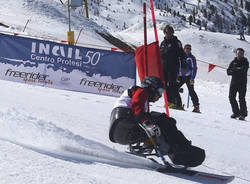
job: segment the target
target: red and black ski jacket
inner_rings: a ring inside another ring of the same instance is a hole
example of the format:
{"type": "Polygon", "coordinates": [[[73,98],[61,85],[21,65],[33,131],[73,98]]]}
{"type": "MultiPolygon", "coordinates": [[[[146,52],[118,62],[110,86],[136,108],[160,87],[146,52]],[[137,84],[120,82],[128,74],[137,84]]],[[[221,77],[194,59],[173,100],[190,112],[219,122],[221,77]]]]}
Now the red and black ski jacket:
{"type": "Polygon", "coordinates": [[[136,122],[141,123],[148,119],[150,116],[149,112],[148,111],[148,100],[149,96],[148,92],[144,89],[140,87],[136,86],[135,86],[131,88],[128,93],[131,98],[131,105],[130,107],[134,114],[136,122]]]}

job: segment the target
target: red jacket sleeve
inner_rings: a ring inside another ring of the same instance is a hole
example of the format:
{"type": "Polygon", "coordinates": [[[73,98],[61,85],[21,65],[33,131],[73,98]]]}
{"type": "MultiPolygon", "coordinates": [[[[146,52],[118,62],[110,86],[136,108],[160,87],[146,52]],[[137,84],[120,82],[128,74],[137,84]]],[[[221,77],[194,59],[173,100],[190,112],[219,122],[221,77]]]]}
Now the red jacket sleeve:
{"type": "Polygon", "coordinates": [[[148,94],[144,89],[140,88],[138,88],[138,89],[134,91],[132,95],[132,99],[131,108],[135,116],[136,121],[141,123],[147,119],[147,114],[145,110],[145,104],[147,103],[148,99],[148,94]]]}

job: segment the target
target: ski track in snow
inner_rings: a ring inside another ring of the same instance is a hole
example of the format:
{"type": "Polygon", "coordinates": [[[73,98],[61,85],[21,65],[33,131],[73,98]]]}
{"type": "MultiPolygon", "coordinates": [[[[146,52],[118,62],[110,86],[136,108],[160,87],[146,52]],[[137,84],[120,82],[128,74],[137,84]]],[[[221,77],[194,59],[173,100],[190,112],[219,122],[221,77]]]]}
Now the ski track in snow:
{"type": "MultiPolygon", "coordinates": [[[[108,120],[109,116],[109,110],[104,111],[101,109],[111,109],[115,98],[73,92],[28,85],[4,81],[1,81],[2,93],[9,95],[0,97],[1,104],[0,111],[0,137],[5,140],[33,151],[55,158],[67,161],[87,164],[100,163],[104,163],[110,166],[118,166],[119,169],[126,168],[146,168],[151,170],[155,166],[151,161],[139,158],[124,153],[125,146],[110,143],[107,139],[108,120]],[[104,145],[108,145],[116,149],[111,148],[104,145]],[[59,105],[61,101],[64,105],[59,105]]],[[[218,174],[233,175],[237,178],[232,182],[242,184],[250,181],[248,176],[249,166],[248,154],[250,149],[248,144],[238,144],[248,142],[250,133],[250,128],[246,122],[230,119],[230,108],[229,103],[225,104],[228,99],[225,93],[225,85],[213,82],[209,82],[197,79],[196,89],[200,95],[202,114],[195,114],[191,112],[192,107],[185,112],[182,111],[170,110],[170,115],[176,118],[178,123],[177,126],[194,144],[203,148],[206,150],[207,157],[203,166],[198,167],[197,170],[205,171],[218,174]],[[216,107],[213,106],[216,100],[216,107]]],[[[163,103],[163,98],[159,102],[151,105],[151,110],[160,111],[164,112],[163,103]]],[[[249,100],[249,96],[247,96],[247,101],[249,100]]],[[[186,99],[185,95],[182,100],[186,99]]]]}
{"type": "Polygon", "coordinates": [[[153,169],[159,167],[160,165],[153,162],[152,161],[117,151],[109,147],[95,141],[87,139],[81,136],[76,135],[69,131],[56,126],[52,122],[48,122],[25,114],[15,109],[11,109],[6,112],[0,111],[0,123],[1,127],[0,134],[0,139],[19,145],[25,148],[30,149],[37,152],[66,160],[73,160],[83,162],[96,162],[105,163],[113,165],[117,165],[122,167],[143,168],[153,169]]]}
{"type": "MultiPolygon", "coordinates": [[[[0,111],[0,122],[1,128],[0,135],[0,140],[6,141],[32,151],[55,158],[71,162],[76,162],[88,164],[92,164],[96,162],[102,163],[125,168],[136,168],[153,170],[163,166],[150,160],[117,151],[102,144],[74,134],[68,130],[58,127],[52,123],[26,114],[22,111],[13,108],[6,111],[0,111]]],[[[212,184],[221,183],[212,179],[205,179],[202,177],[191,177],[177,174],[176,176],[186,180],[195,181],[199,183],[212,184]]],[[[211,170],[211,168],[207,168],[207,170],[211,170]]],[[[175,174],[169,174],[171,175],[175,176],[175,174]]]]}
{"type": "MultiPolygon", "coordinates": [[[[152,161],[126,154],[115,150],[98,142],[87,139],[81,136],[77,135],[66,129],[63,129],[46,120],[40,119],[26,113],[26,112],[12,108],[13,109],[1,110],[0,113],[0,121],[1,129],[0,131],[1,139],[34,151],[46,155],[68,161],[88,163],[98,162],[126,168],[141,168],[152,169],[161,166],[152,162],[152,161]]],[[[222,171],[207,167],[202,166],[203,170],[208,170],[223,173],[222,171]]],[[[236,176],[238,179],[248,181],[245,177],[236,176]]],[[[224,131],[232,132],[232,130],[224,127],[224,131]]],[[[209,126],[213,129],[220,128],[212,125],[209,126]]],[[[198,116],[201,121],[204,117],[198,114],[198,116]]],[[[189,112],[183,112],[189,115],[193,114],[189,112]]],[[[195,123],[195,121],[190,121],[187,123],[195,123]]],[[[67,98],[70,95],[63,95],[67,98]]],[[[224,172],[224,174],[232,174],[230,173],[224,172]]],[[[241,135],[245,137],[250,135],[241,135]]],[[[217,168],[223,167],[222,165],[217,168]]],[[[98,103],[101,101],[95,101],[98,103]]],[[[241,133],[237,132],[237,135],[241,133]]]]}

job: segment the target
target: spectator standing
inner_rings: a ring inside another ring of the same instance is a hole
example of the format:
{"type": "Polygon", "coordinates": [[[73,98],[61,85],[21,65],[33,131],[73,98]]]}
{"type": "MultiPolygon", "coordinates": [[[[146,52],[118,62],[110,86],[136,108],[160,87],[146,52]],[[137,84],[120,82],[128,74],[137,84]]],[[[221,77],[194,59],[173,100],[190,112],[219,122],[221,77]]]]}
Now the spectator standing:
{"type": "Polygon", "coordinates": [[[248,113],[247,111],[247,107],[245,99],[247,88],[247,72],[249,67],[249,63],[247,59],[247,58],[244,57],[244,49],[240,48],[239,47],[236,51],[236,56],[232,62],[230,64],[227,70],[227,74],[232,76],[229,92],[229,99],[232,109],[233,113],[230,117],[235,119],[239,117],[239,120],[244,120],[248,113]],[[239,106],[236,100],[236,96],[237,92],[239,95],[239,106]]]}
{"type": "Polygon", "coordinates": [[[244,34],[244,30],[245,31],[243,26],[242,26],[239,31],[240,39],[241,40],[245,40],[244,34]]]}
{"type": "Polygon", "coordinates": [[[166,84],[165,86],[166,86],[168,101],[169,108],[182,109],[183,111],[183,107],[178,105],[178,99],[177,99],[179,94],[177,86],[177,79],[179,67],[180,66],[179,61],[181,61],[182,65],[182,67],[185,67],[185,54],[182,45],[181,41],[175,36],[174,35],[174,30],[172,26],[168,25],[163,30],[165,36],[163,41],[161,42],[160,46],[160,50],[163,68],[164,76],[166,84]]]}
{"type": "MultiPolygon", "coordinates": [[[[197,65],[195,56],[191,53],[191,46],[190,44],[186,44],[184,47],[185,57],[185,68],[182,68],[181,63],[179,69],[178,85],[178,89],[180,89],[183,84],[185,83],[187,87],[194,107],[193,112],[195,112],[200,113],[199,102],[198,96],[197,95],[194,89],[194,83],[197,71],[197,65]]],[[[179,94],[179,99],[178,103],[180,103],[182,104],[180,96],[179,94]]]]}

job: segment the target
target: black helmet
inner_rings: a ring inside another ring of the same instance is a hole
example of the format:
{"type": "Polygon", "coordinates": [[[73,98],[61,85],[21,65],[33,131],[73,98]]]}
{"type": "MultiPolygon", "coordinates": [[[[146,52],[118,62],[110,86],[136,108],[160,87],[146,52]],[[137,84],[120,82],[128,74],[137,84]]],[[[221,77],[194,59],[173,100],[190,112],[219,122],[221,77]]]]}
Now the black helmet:
{"type": "Polygon", "coordinates": [[[161,95],[164,89],[164,87],[163,83],[160,78],[153,76],[148,76],[146,77],[142,80],[141,87],[147,90],[149,93],[150,99],[151,97],[152,99],[157,92],[160,96],[161,95]]]}

